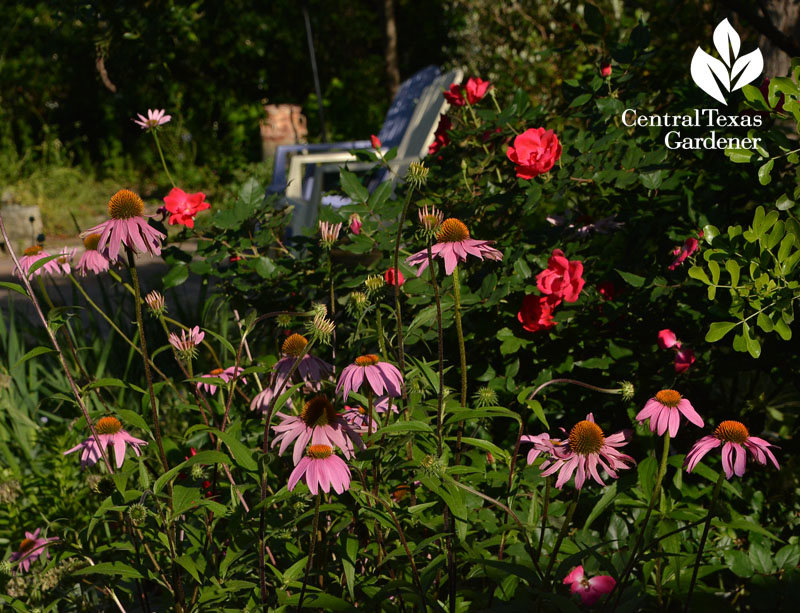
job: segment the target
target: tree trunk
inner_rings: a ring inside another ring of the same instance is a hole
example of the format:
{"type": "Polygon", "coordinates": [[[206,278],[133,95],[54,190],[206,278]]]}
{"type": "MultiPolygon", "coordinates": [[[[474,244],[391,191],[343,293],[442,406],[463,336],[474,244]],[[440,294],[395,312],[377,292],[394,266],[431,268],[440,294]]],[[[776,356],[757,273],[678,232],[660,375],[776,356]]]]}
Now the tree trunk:
{"type": "Polygon", "coordinates": [[[397,92],[400,84],[400,75],[398,63],[397,44],[397,33],[394,6],[394,0],[384,0],[386,43],[385,58],[389,89],[392,99],[397,92]]]}
{"type": "MultiPolygon", "coordinates": [[[[766,16],[776,29],[793,41],[800,41],[800,4],[795,0],[764,0],[762,4],[762,11],[766,13],[766,16]]],[[[758,43],[764,57],[764,73],[765,77],[787,76],[790,68],[791,57],[777,46],[767,36],[762,35],[758,43]]]]}

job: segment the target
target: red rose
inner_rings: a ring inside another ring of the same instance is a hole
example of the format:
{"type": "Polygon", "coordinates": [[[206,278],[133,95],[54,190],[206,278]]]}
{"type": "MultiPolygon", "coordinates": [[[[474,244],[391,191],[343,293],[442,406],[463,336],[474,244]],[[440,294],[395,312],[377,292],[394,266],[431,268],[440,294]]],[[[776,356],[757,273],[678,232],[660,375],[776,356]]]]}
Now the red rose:
{"type": "Polygon", "coordinates": [[[553,296],[546,296],[528,295],[524,297],[521,309],[517,317],[524,329],[531,332],[535,332],[552,327],[556,325],[552,314],[553,310],[561,301],[553,296]]]}
{"type": "Polygon", "coordinates": [[[466,103],[461,92],[461,88],[459,84],[452,83],[449,90],[444,92],[444,97],[451,105],[456,106],[464,106],[466,103]]]}
{"type": "Polygon", "coordinates": [[[516,166],[517,177],[524,179],[531,179],[550,170],[561,156],[562,148],[557,137],[552,130],[546,130],[540,127],[535,129],[531,128],[516,137],[513,144],[507,151],[507,156],[516,166]]]}
{"type": "Polygon", "coordinates": [[[579,261],[569,261],[560,249],[555,249],[548,261],[548,268],[537,275],[537,286],[542,293],[569,302],[576,302],[586,281],[582,278],[583,264],[579,261]]]}
{"type": "Polygon", "coordinates": [[[693,350],[687,347],[682,347],[676,352],[674,368],[676,373],[684,373],[696,360],[693,350]]]}
{"type": "Polygon", "coordinates": [[[601,70],[600,72],[602,77],[605,78],[609,77],[612,73],[612,68],[610,62],[609,64],[605,64],[601,66],[601,70]]]}
{"type": "MultiPolygon", "coordinates": [[[[385,272],[384,276],[386,283],[391,286],[395,285],[395,267],[391,267],[385,272]]],[[[397,279],[398,285],[402,285],[405,279],[401,272],[397,271],[397,279]]]]}
{"type": "Polygon", "coordinates": [[[382,145],[380,139],[375,135],[371,135],[370,140],[371,140],[371,144],[374,149],[380,149],[382,145]]]}
{"type": "Polygon", "coordinates": [[[447,133],[452,127],[452,123],[449,117],[444,114],[440,114],[440,120],[434,135],[434,140],[429,147],[428,154],[435,154],[443,147],[449,144],[450,140],[447,133]]]}
{"type": "Polygon", "coordinates": [[[675,260],[668,267],[669,270],[674,270],[689,257],[693,255],[699,249],[699,243],[697,239],[693,237],[689,237],[685,241],[682,247],[675,247],[672,253],[676,256],[675,260]]]}
{"type": "Polygon", "coordinates": [[[472,76],[467,82],[465,88],[467,99],[470,105],[473,105],[480,101],[486,94],[490,86],[490,82],[472,76]]]}
{"type": "Polygon", "coordinates": [[[193,229],[194,224],[194,218],[198,212],[210,208],[210,204],[205,201],[205,194],[201,192],[192,194],[188,194],[179,188],[173,188],[164,199],[165,206],[170,213],[169,224],[181,224],[193,229]]]}

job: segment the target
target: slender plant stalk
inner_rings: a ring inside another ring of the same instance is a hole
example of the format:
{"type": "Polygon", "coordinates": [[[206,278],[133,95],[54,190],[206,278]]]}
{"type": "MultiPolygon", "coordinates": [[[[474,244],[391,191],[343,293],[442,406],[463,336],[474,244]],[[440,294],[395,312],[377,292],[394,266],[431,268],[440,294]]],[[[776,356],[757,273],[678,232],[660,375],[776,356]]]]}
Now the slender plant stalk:
{"type": "Polygon", "coordinates": [[[713,491],[708,513],[705,522],[704,527],[696,557],[684,611],[688,613],[690,610],[691,601],[698,574],[702,556],[709,532],[712,519],[714,515],[716,503],[718,499],[725,476],[725,472],[721,470],[713,491]]]}
{"type": "Polygon", "coordinates": [[[544,575],[543,585],[548,585],[549,578],[562,543],[571,524],[574,513],[577,507],[580,496],[581,490],[578,488],[577,493],[570,506],[563,524],[560,530],[555,544],[550,556],[547,568],[544,575]]]}
{"type": "Polygon", "coordinates": [[[545,492],[542,513],[542,521],[538,544],[536,552],[536,560],[540,558],[542,550],[545,531],[546,530],[549,506],[551,486],[552,481],[549,476],[545,478],[545,492]]]}
{"type": "Polygon", "coordinates": [[[610,602],[616,590],[615,608],[619,602],[626,587],[628,582],[629,576],[633,569],[637,560],[644,538],[652,511],[660,498],[662,480],[665,475],[669,452],[670,440],[669,432],[668,431],[663,434],[663,444],[662,455],[657,475],[656,481],[641,528],[638,532],[636,541],[630,557],[622,574],[619,581],[613,588],[606,602],[610,602]]]}
{"type": "Polygon", "coordinates": [[[151,132],[153,136],[160,158],[166,174],[169,180],[173,187],[177,187],[169,172],[157,134],[157,128],[151,128],[151,132]]]}
{"type": "Polygon", "coordinates": [[[388,355],[385,341],[384,337],[384,333],[381,310],[379,302],[376,306],[376,331],[379,345],[381,353],[383,359],[388,359],[389,355],[388,355]]]}
{"type": "MultiPolygon", "coordinates": [[[[97,447],[101,452],[105,464],[110,474],[114,473],[113,467],[108,457],[105,447],[101,442],[90,418],[89,413],[78,388],[70,372],[63,353],[53,332],[49,326],[47,320],[35,295],[29,279],[26,274],[19,275],[32,302],[38,316],[44,327],[64,371],[76,400],[97,447]]],[[[22,270],[18,259],[6,231],[2,216],[0,216],[0,229],[6,248],[14,263],[16,270],[22,270]]]]}
{"type": "Polygon", "coordinates": [[[318,490],[315,501],[315,507],[311,538],[308,557],[302,586],[297,609],[298,613],[301,611],[310,572],[313,562],[313,558],[317,537],[319,514],[320,504],[322,492],[318,490]]]}
{"type": "MultiPolygon", "coordinates": [[[[460,403],[461,407],[466,407],[467,399],[467,369],[465,345],[461,316],[461,299],[459,273],[459,267],[456,265],[452,273],[454,297],[454,312],[459,348],[461,379],[461,388],[460,403]]],[[[459,463],[461,451],[464,420],[460,420],[458,423],[455,458],[455,464],[459,463]]]]}
{"type": "Polygon", "coordinates": [[[431,245],[428,241],[427,249],[428,265],[431,283],[434,291],[434,296],[436,308],[436,314],[438,341],[438,372],[439,380],[437,398],[437,455],[441,458],[443,451],[443,432],[444,410],[444,386],[443,329],[441,303],[438,282],[436,277],[431,245]]]}
{"type": "MultiPolygon", "coordinates": [[[[406,403],[407,394],[405,386],[405,364],[404,343],[402,319],[402,312],[400,298],[400,285],[396,281],[393,286],[394,290],[395,306],[397,326],[398,361],[400,373],[401,371],[403,408],[404,412],[408,410],[406,403]]],[[[395,271],[395,282],[399,277],[399,256],[400,244],[402,237],[402,232],[412,195],[414,191],[414,187],[409,185],[399,221],[394,250],[393,264],[395,271]]]]}

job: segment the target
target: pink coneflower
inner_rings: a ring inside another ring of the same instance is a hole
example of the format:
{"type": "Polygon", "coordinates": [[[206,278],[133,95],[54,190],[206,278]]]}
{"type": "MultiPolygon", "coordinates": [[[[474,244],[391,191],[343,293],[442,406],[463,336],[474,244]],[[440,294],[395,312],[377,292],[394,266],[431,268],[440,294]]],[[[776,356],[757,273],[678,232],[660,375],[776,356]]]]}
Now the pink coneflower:
{"type": "Polygon", "coordinates": [[[201,192],[190,194],[186,193],[181,188],[174,187],[164,199],[165,207],[170,214],[169,225],[179,224],[184,225],[190,228],[194,227],[194,218],[199,212],[210,208],[210,204],[205,201],[205,194],[201,192]]]}
{"type": "MultiPolygon", "coordinates": [[[[39,245],[35,245],[25,249],[22,256],[19,259],[19,267],[13,270],[13,276],[21,277],[20,271],[27,276],[32,265],[39,260],[52,256],[39,245]]],[[[58,275],[62,274],[62,270],[58,263],[57,259],[53,259],[36,269],[33,273],[34,277],[41,274],[54,275],[58,275]]]]}
{"type": "Polygon", "coordinates": [[[305,403],[299,416],[291,416],[280,413],[276,414],[282,421],[277,425],[273,426],[273,430],[278,433],[271,446],[280,443],[279,454],[283,454],[292,442],[294,441],[293,460],[296,465],[299,461],[308,443],[315,445],[320,444],[335,446],[341,449],[346,458],[351,458],[354,452],[353,440],[360,442],[360,440],[344,419],[338,414],[326,395],[320,394],[305,403]]]}
{"type": "Polygon", "coordinates": [[[290,476],[287,486],[288,490],[292,491],[301,479],[307,484],[311,493],[316,495],[320,487],[325,493],[329,493],[332,486],[336,493],[341,494],[349,488],[351,475],[348,465],[340,458],[333,454],[332,448],[327,445],[310,445],[306,451],[306,455],[297,464],[290,476]]]}
{"type": "MultiPolygon", "coordinates": [[[[131,446],[136,456],[141,456],[139,446],[148,445],[146,441],[135,438],[122,428],[122,424],[117,418],[109,416],[98,420],[95,426],[99,441],[104,448],[113,447],[117,468],[121,467],[124,462],[127,444],[131,446]]],[[[77,446],[64,452],[64,456],[81,449],[81,467],[93,466],[102,456],[102,452],[94,437],[90,436],[77,446]]]]}
{"type": "Polygon", "coordinates": [[[669,428],[669,437],[674,438],[677,434],[680,423],[681,414],[698,427],[703,427],[704,421],[695,410],[690,402],[675,390],[667,389],[660,391],[646,403],[643,409],[637,414],[636,419],[641,423],[649,418],[651,431],[663,435],[669,428]]]}
{"type": "MultiPolygon", "coordinates": [[[[283,357],[277,362],[273,368],[275,375],[275,381],[273,386],[276,391],[283,387],[284,383],[297,359],[303,352],[308,342],[304,336],[294,333],[285,339],[282,346],[283,357]]],[[[319,389],[321,381],[332,373],[333,368],[329,363],[306,352],[300,362],[295,372],[296,377],[309,384],[315,389],[319,389]]]]}
{"type": "Polygon", "coordinates": [[[197,346],[204,340],[204,333],[200,329],[198,325],[188,331],[182,329],[180,338],[175,332],[169,334],[169,343],[173,346],[180,357],[185,360],[194,358],[197,354],[197,346]]]}
{"type": "Polygon", "coordinates": [[[108,258],[113,261],[118,261],[123,246],[129,248],[135,253],[149,253],[153,255],[161,255],[161,241],[167,236],[147,224],[147,220],[143,216],[144,204],[141,198],[135,193],[124,188],[113,195],[108,204],[108,212],[110,219],[82,233],[82,238],[94,233],[100,233],[97,248],[100,252],[108,252],[108,258]]]}
{"type": "Polygon", "coordinates": [[[164,109],[159,110],[157,109],[148,109],[147,118],[142,115],[137,113],[138,120],[137,118],[132,119],[135,123],[144,129],[153,129],[170,121],[171,119],[171,115],[166,115],[164,109]]]}
{"type": "Polygon", "coordinates": [[[25,531],[25,537],[20,544],[18,550],[10,555],[9,562],[18,562],[19,568],[24,572],[28,572],[32,563],[40,557],[43,553],[47,553],[48,559],[47,545],[52,542],[59,540],[59,537],[52,537],[40,538],[39,536],[41,529],[37,528],[33,533],[25,531]]]}
{"type": "Polygon", "coordinates": [[[327,222],[319,221],[319,229],[321,237],[321,243],[326,248],[330,248],[337,240],[342,227],[342,222],[335,224],[327,222]]]}
{"type": "Polygon", "coordinates": [[[739,421],[727,420],[720,423],[712,435],[706,436],[697,441],[686,456],[685,463],[688,472],[692,471],[702,458],[710,451],[722,445],[722,462],[726,477],[729,481],[734,474],[741,477],[745,472],[746,458],[748,452],[759,464],[766,465],[768,458],[776,468],[780,469],[778,462],[768,447],[776,447],[763,439],[750,436],[748,429],[739,421]]]}
{"type": "Polygon", "coordinates": [[[85,251],[81,256],[76,267],[77,272],[82,276],[87,276],[88,272],[95,274],[99,274],[109,269],[109,260],[97,250],[100,237],[99,233],[93,233],[84,238],[85,251]]]}
{"type": "MultiPolygon", "coordinates": [[[[240,367],[231,366],[225,369],[219,368],[214,369],[206,374],[201,375],[201,378],[217,378],[222,380],[227,383],[239,375],[244,369],[240,367]]],[[[214,383],[198,382],[196,388],[204,390],[213,396],[217,391],[217,387],[214,383]]],[[[247,382],[245,378],[242,378],[242,384],[246,384],[247,382]]]]}
{"type": "MultiPolygon", "coordinates": [[[[345,406],[345,410],[341,417],[356,431],[360,434],[364,433],[369,429],[370,433],[374,433],[379,427],[378,420],[374,419],[370,420],[368,414],[367,409],[360,405],[355,407],[345,406]],[[371,420],[372,424],[371,429],[369,425],[371,420]]],[[[386,413],[389,409],[390,397],[385,395],[376,399],[373,407],[377,414],[381,414],[386,413]]],[[[399,413],[397,405],[392,405],[392,413],[399,413]]]]}
{"type": "Polygon", "coordinates": [[[614,589],[616,582],[611,576],[603,575],[599,575],[590,579],[586,576],[582,566],[578,566],[571,571],[563,580],[563,584],[569,584],[571,593],[580,595],[582,605],[590,606],[596,603],[604,594],[608,594],[614,589]]]}
{"type": "Polygon", "coordinates": [[[157,291],[154,290],[147,294],[144,299],[153,316],[159,317],[165,313],[167,309],[166,308],[164,296],[157,291]]]}
{"type": "MultiPolygon", "coordinates": [[[[256,395],[252,400],[250,406],[250,410],[259,411],[265,414],[269,406],[275,396],[275,391],[270,385],[256,395]]],[[[294,406],[290,396],[285,403],[286,406],[293,410],[294,406]]]]}
{"type": "Polygon", "coordinates": [[[381,362],[379,356],[372,353],[355,358],[355,363],[347,366],[342,372],[336,391],[337,394],[342,390],[344,400],[348,399],[350,391],[358,391],[362,384],[366,380],[375,394],[380,395],[386,394],[392,397],[400,397],[403,383],[402,375],[396,367],[387,362],[381,362]]]}
{"type": "Polygon", "coordinates": [[[534,446],[529,450],[526,461],[528,465],[532,465],[537,458],[542,454],[553,455],[557,454],[556,444],[560,444],[559,439],[550,439],[549,433],[544,433],[536,436],[528,435],[521,436],[521,442],[530,443],[534,446]]]}
{"type": "Polygon", "coordinates": [[[59,252],[60,257],[55,260],[58,264],[61,274],[65,276],[71,274],[71,263],[76,253],[76,249],[65,247],[59,252]]]}
{"type": "Polygon", "coordinates": [[[631,457],[619,452],[616,448],[626,445],[630,437],[630,431],[622,431],[606,437],[600,427],[595,423],[593,416],[590,412],[585,420],[578,422],[570,431],[567,440],[551,439],[555,453],[549,452],[549,442],[540,438],[541,451],[552,453],[540,467],[542,476],[548,476],[558,472],[556,487],[560,489],[575,473],[575,487],[580,490],[587,478],[591,477],[601,485],[605,485],[597,470],[598,464],[610,477],[617,478],[616,470],[629,468],[636,463],[631,457]]]}
{"type": "MultiPolygon", "coordinates": [[[[489,246],[494,241],[471,239],[467,226],[459,220],[454,218],[449,218],[442,223],[436,235],[437,242],[431,248],[432,255],[443,259],[445,264],[445,271],[448,276],[452,273],[459,261],[466,261],[468,255],[472,255],[481,259],[485,258],[498,261],[503,257],[501,252],[489,246]]],[[[417,276],[419,277],[428,265],[427,250],[423,250],[407,258],[406,263],[412,266],[419,265],[417,276]]]]}

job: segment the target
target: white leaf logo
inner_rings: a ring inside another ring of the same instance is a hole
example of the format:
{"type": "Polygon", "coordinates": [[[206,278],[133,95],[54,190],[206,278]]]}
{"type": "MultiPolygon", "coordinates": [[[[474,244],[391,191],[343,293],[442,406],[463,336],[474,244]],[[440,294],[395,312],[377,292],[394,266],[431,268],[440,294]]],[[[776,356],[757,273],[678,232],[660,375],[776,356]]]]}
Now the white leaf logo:
{"type": "Polygon", "coordinates": [[[763,58],[759,48],[740,57],[741,39],[726,18],[715,27],[713,35],[714,45],[722,61],[715,58],[698,47],[695,52],[691,64],[691,75],[696,84],[706,93],[715,99],[727,105],[721,85],[729,92],[739,89],[757,79],[763,70],[763,58]]]}

